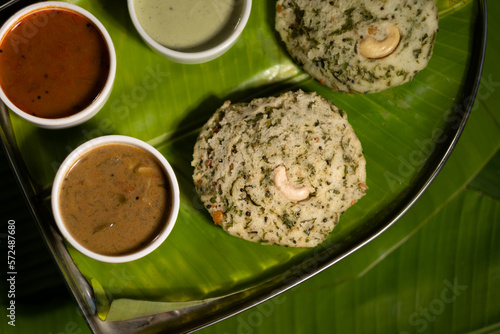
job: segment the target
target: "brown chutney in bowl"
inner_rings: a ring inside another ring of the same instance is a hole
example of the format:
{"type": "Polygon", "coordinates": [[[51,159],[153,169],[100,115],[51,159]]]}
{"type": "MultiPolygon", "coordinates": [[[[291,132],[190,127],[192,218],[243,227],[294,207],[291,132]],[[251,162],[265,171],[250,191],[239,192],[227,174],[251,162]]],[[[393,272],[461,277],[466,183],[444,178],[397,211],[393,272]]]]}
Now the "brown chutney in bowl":
{"type": "Polygon", "coordinates": [[[114,143],[96,147],[83,154],[65,175],[60,188],[59,205],[63,222],[68,231],[75,240],[89,250],[102,255],[115,256],[133,253],[145,247],[153,241],[165,227],[172,208],[172,192],[168,177],[156,158],[142,149],[126,144],[114,143]]]}

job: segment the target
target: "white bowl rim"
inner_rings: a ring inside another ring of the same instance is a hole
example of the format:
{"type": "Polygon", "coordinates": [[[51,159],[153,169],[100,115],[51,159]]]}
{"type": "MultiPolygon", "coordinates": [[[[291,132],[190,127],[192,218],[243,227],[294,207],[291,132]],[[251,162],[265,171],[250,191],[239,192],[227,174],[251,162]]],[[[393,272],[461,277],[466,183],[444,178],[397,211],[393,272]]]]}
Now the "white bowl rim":
{"type": "Polygon", "coordinates": [[[236,42],[246,25],[250,16],[252,4],[252,0],[237,0],[239,1],[243,1],[245,6],[242,13],[239,21],[237,22],[236,27],[228,37],[224,41],[209,49],[201,51],[188,52],[178,51],[167,47],[155,41],[144,29],[138,19],[135,11],[134,2],[136,0],[128,0],[128,8],[131,19],[136,29],[142,38],[156,50],[174,61],[189,63],[197,63],[211,60],[221,55],[236,42]]]}
{"type": "Polygon", "coordinates": [[[88,19],[98,28],[106,43],[108,48],[110,59],[110,66],[107,80],[102,90],[88,107],[77,113],[66,117],[53,119],[34,116],[25,112],[12,103],[0,86],[0,98],[6,104],[9,109],[22,118],[42,128],[50,128],[54,129],[71,127],[80,124],[89,119],[97,113],[110,95],[115,78],[117,65],[116,54],[113,42],[108,32],[102,23],[92,14],[86,10],[74,4],[58,1],[43,1],[27,6],[21,9],[10,17],[0,28],[0,42],[2,41],[5,34],[12,29],[13,25],[28,14],[41,10],[55,8],[79,13],[88,19]]]}
{"type": "Polygon", "coordinates": [[[177,179],[172,168],[164,156],[155,148],[149,144],[136,138],[122,135],[107,135],[92,139],[84,143],[72,151],[66,158],[60,166],[54,179],[51,195],[51,205],[54,218],[59,230],[65,239],[76,249],[81,253],[89,257],[102,262],[115,263],[121,263],[133,261],[143,257],[152,252],[157,248],[165,241],[175,225],[177,219],[180,203],[180,193],[177,179]],[[128,254],[115,256],[103,255],[89,250],[79,243],[68,231],[61,216],[59,205],[59,195],[62,183],[68,171],[81,156],[92,149],[109,144],[124,144],[133,146],[141,149],[153,155],[162,165],[171,184],[172,200],[171,212],[165,227],[151,243],[136,252],[128,254]]]}

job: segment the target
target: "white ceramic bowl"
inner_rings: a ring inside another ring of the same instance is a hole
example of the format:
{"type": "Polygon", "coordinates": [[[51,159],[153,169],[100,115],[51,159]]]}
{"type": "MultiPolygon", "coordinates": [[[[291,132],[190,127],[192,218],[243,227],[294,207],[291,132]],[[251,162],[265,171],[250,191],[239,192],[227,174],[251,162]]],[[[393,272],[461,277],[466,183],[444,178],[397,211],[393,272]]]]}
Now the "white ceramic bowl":
{"type": "Polygon", "coordinates": [[[12,111],[24,119],[40,127],[52,129],[66,128],[78,125],[92,118],[105,104],[111,92],[115,77],[116,69],[116,55],[112,39],[104,26],[96,17],[86,10],[78,6],[68,3],[56,1],[44,1],[26,7],[17,12],[4,23],[0,29],[0,43],[4,37],[15,25],[19,20],[32,13],[37,11],[56,8],[57,9],[79,13],[91,21],[100,31],[105,40],[109,51],[110,61],[110,67],[107,80],[101,92],[89,106],[83,110],[73,115],[67,117],[51,119],[33,116],[23,111],[10,101],[0,86],[0,98],[7,106],[12,111]]]}
{"type": "Polygon", "coordinates": [[[153,147],[143,141],[132,137],[117,135],[111,135],[95,138],[83,144],[70,153],[61,165],[54,179],[51,196],[51,205],[55,221],[63,237],[76,249],[83,254],[89,257],[102,262],[115,263],[129,262],[145,256],[153,251],[164,242],[174,227],[178,214],[180,201],[179,194],[179,186],[174,172],[164,156],[153,147]],[[99,254],[89,250],[77,241],[69,232],[65,225],[60,211],[59,200],[61,187],[65,177],[71,168],[80,158],[85,153],[97,147],[108,144],[127,144],[141,149],[153,155],[162,165],[171,185],[172,197],[172,202],[171,211],[163,229],[152,242],[145,247],[133,253],[116,256],[111,256],[99,254]]]}
{"type": "Polygon", "coordinates": [[[137,16],[134,4],[134,0],[128,0],[128,8],[131,19],[136,29],[144,41],[155,50],[167,58],[175,62],[186,64],[197,64],[207,62],[220,56],[230,49],[236,42],[246,25],[249,19],[252,5],[252,0],[236,0],[241,9],[237,22],[233,30],[229,31],[223,31],[224,37],[218,44],[214,45],[207,49],[192,51],[178,51],[164,46],[153,39],[143,28],[137,16]]]}

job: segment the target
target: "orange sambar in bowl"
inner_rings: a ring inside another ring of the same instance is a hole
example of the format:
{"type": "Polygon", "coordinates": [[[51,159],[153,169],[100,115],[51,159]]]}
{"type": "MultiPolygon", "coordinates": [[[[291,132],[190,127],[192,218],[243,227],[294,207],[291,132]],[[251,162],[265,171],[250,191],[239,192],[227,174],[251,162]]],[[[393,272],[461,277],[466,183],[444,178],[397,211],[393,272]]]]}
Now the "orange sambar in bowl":
{"type": "Polygon", "coordinates": [[[44,118],[60,118],[70,116],[84,109],[94,101],[104,87],[109,73],[110,61],[110,54],[104,38],[96,26],[81,14],[56,8],[30,12],[18,21],[0,42],[0,84],[8,99],[20,109],[31,115],[44,118]]]}

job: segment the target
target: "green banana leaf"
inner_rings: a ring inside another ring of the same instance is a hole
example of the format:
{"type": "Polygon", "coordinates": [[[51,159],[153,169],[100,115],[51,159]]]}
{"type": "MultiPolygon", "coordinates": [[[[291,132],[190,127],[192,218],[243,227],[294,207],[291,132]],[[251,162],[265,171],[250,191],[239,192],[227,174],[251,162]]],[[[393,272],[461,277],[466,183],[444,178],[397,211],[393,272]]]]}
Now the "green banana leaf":
{"type": "MultiPolygon", "coordinates": [[[[500,160],[500,139],[496,136],[488,149],[482,152],[480,161],[490,161],[476,177],[477,169],[453,169],[471,153],[488,141],[474,141],[481,132],[480,128],[466,128],[463,137],[442,173],[420,200],[428,203],[424,206],[419,206],[420,201],[396,224],[379,238],[385,243],[373,242],[346,259],[277,298],[201,331],[202,333],[497,333],[500,329],[500,291],[499,286],[500,254],[497,249],[500,244],[500,200],[492,195],[489,189],[500,190],[500,178],[496,177],[500,160]],[[440,182],[454,182],[459,184],[455,193],[442,195],[440,182]],[[344,270],[357,272],[356,278],[339,282],[338,276],[344,276],[344,270]],[[368,265],[363,257],[371,258],[372,252],[379,255],[375,264],[368,265]],[[397,234],[401,240],[400,244],[391,243],[397,234]],[[478,187],[486,180],[493,181],[482,188],[478,187]],[[417,215],[419,210],[425,211],[425,215],[417,215]],[[492,151],[497,153],[491,158],[492,151]]],[[[484,125],[493,122],[500,133],[498,119],[482,108],[469,120],[484,125]]],[[[487,104],[491,106],[500,101],[498,95],[487,104]]]]}
{"type": "MultiPolygon", "coordinates": [[[[111,102],[118,101],[90,125],[71,132],[54,133],[28,127],[22,121],[13,119],[14,131],[32,177],[41,189],[49,189],[56,164],[63,159],[69,148],[90,136],[112,133],[123,133],[149,140],[165,154],[179,173],[184,196],[181,214],[185,227],[172,240],[172,248],[167,248],[168,260],[154,259],[128,266],[110,266],[92,262],[70,249],[73,259],[98,292],[103,290],[101,307],[106,311],[110,305],[115,319],[124,318],[137,311],[145,311],[147,301],[158,301],[156,310],[170,306],[164,302],[194,301],[232,293],[262,280],[308,256],[307,251],[255,245],[226,236],[209,224],[194,195],[189,173],[183,173],[188,165],[196,130],[225,98],[243,99],[249,96],[276,92],[286,86],[318,91],[349,112],[349,118],[361,139],[368,159],[370,192],[373,196],[366,200],[363,208],[353,209],[328,242],[333,243],[346,236],[401,195],[425,165],[410,163],[409,152],[425,152],[433,130],[447,123],[442,113],[453,105],[453,98],[461,92],[467,72],[470,16],[476,15],[471,4],[444,2],[439,2],[442,17],[440,34],[432,62],[412,83],[383,94],[368,96],[350,96],[331,93],[303,75],[290,61],[282,49],[269,41],[273,27],[260,27],[258,19],[271,20],[268,16],[273,7],[255,3],[250,25],[242,37],[249,43],[268,45],[266,57],[249,56],[249,68],[240,68],[240,78],[223,79],[237,83],[218,82],[219,85],[186,82],[192,75],[190,67],[170,64],[152,54],[149,63],[141,62],[137,74],[133,69],[123,74],[122,87],[111,102]],[[104,119],[120,120],[118,113],[125,110],[120,102],[120,93],[129,94],[146,73],[156,69],[160,84],[167,83],[164,73],[175,73],[187,86],[196,88],[183,93],[170,91],[179,87],[168,86],[159,96],[171,93],[172,105],[156,105],[158,97],[151,91],[151,101],[142,101],[139,107],[167,114],[171,123],[156,122],[165,115],[143,113],[128,105],[127,123],[113,123],[113,130],[104,119]],[[46,156],[43,148],[61,138],[68,144],[55,149],[46,156]],[[250,262],[243,267],[235,265],[242,254],[251,255],[250,262]],[[197,247],[182,248],[193,243],[193,228],[204,237],[194,240],[197,247]],[[162,282],[162,278],[158,267],[168,273],[168,282],[162,282]],[[146,267],[148,276],[141,278],[136,274],[146,267]],[[227,248],[219,249],[221,237],[227,241],[227,248]],[[130,299],[143,299],[136,308],[130,299]],[[121,309],[113,309],[113,300],[117,302],[121,309]],[[439,85],[449,79],[454,85],[439,85]],[[261,277],[254,277],[255,272],[264,272],[261,277]],[[227,257],[227,252],[234,252],[234,258],[227,257]],[[43,139],[33,145],[34,137],[43,139]],[[207,93],[207,86],[214,90],[207,93]]],[[[464,182],[445,182],[438,178],[433,185],[440,185],[435,195],[422,197],[411,211],[415,225],[406,216],[380,237],[324,273],[331,273],[307,304],[313,307],[327,290],[332,289],[337,311],[326,327],[362,331],[369,328],[357,327],[352,321],[343,328],[339,324],[367,298],[361,296],[353,302],[352,297],[358,295],[382,299],[380,304],[385,305],[380,293],[367,280],[376,264],[395,256],[391,252],[408,239],[413,240],[423,227],[438,217],[446,203],[459,194],[464,182]],[[426,207],[436,210],[418,212],[414,209],[426,207]],[[351,289],[342,290],[348,284],[352,285],[351,289]]],[[[467,128],[475,128],[475,135],[467,142],[474,150],[462,155],[463,160],[454,164],[458,171],[478,170],[498,147],[498,121],[484,115],[475,124],[472,117],[467,128]]],[[[279,316],[278,306],[284,299],[291,298],[300,302],[300,291],[325,275],[321,273],[293,290],[241,315],[209,328],[204,331],[244,328],[264,330],[264,318],[279,316]]],[[[279,331],[314,328],[316,316],[311,316],[303,323],[292,321],[282,324],[279,331]]],[[[121,47],[145,48],[138,39],[130,41],[118,33],[122,30],[117,28],[113,37],[116,44],[122,43],[121,47]]],[[[394,263],[379,274],[380,287],[387,289],[394,267],[394,263]]],[[[107,12],[95,3],[82,1],[81,5],[106,17],[107,12]]],[[[215,61],[204,66],[211,76],[220,70],[221,63],[215,61]]],[[[359,317],[371,319],[375,304],[361,309],[359,317]]],[[[398,327],[382,327],[391,321],[382,322],[381,328],[407,330],[403,312],[398,327]]],[[[396,292],[404,296],[411,293],[413,285],[396,292]]],[[[477,196],[466,196],[465,203],[476,202],[477,196]]],[[[249,52],[237,44],[233,53],[249,52]]],[[[116,22],[109,18],[112,27],[118,23],[130,27],[130,22],[116,22]]],[[[301,313],[297,303],[288,315],[301,313]]],[[[416,263],[411,261],[407,266],[398,271],[404,273],[416,263]]],[[[422,244],[416,243],[423,258],[429,254],[421,250],[422,244]]],[[[450,160],[443,170],[445,174],[454,160],[450,160]]],[[[390,314],[395,311],[382,309],[380,314],[390,314]]],[[[449,240],[444,237],[436,243],[441,244],[449,240]]],[[[405,310],[415,311],[408,303],[405,310]]],[[[211,77],[202,75],[201,82],[211,77]]],[[[237,68],[245,64],[236,61],[237,68]]],[[[492,305],[486,310],[496,311],[492,305]]]]}

